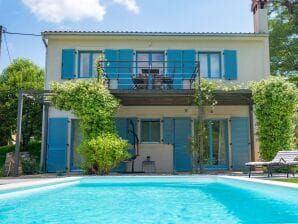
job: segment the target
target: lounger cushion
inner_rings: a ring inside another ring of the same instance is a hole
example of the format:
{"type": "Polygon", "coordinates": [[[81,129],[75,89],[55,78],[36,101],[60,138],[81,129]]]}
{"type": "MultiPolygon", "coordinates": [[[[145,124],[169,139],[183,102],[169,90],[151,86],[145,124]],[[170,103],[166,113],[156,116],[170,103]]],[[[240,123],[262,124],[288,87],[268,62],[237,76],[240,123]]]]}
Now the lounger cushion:
{"type": "Polygon", "coordinates": [[[264,162],[261,161],[257,162],[250,162],[244,164],[247,166],[266,166],[270,164],[270,162],[264,162]]]}

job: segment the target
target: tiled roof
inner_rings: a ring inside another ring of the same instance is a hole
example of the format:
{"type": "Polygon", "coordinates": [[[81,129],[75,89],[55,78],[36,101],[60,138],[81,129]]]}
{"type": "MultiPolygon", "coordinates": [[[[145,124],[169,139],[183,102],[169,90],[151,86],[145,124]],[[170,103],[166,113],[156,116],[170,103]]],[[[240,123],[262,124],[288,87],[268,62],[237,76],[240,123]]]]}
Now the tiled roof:
{"type": "Polygon", "coordinates": [[[269,35],[265,33],[261,33],[239,32],[151,32],[131,31],[45,31],[41,33],[44,35],[49,35],[53,34],[62,35],[102,35],[125,36],[267,36],[269,35]]]}

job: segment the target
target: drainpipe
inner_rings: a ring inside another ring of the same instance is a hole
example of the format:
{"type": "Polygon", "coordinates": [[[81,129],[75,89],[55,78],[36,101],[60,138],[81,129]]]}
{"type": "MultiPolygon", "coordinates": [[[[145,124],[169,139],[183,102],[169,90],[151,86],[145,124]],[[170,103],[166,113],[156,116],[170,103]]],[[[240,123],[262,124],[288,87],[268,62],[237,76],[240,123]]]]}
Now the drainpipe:
{"type": "Polygon", "coordinates": [[[250,137],[251,153],[251,161],[255,161],[255,153],[254,136],[254,130],[253,113],[253,106],[251,101],[249,104],[249,113],[250,129],[250,137]]]}
{"type": "MultiPolygon", "coordinates": [[[[200,143],[199,148],[199,163],[200,173],[202,173],[204,172],[203,161],[203,135],[204,123],[203,125],[204,119],[204,111],[202,99],[201,81],[200,66],[200,61],[198,61],[197,66],[198,85],[198,99],[199,101],[198,110],[199,132],[199,139],[200,143]]],[[[197,158],[193,158],[196,160],[197,162],[197,158]]]]}

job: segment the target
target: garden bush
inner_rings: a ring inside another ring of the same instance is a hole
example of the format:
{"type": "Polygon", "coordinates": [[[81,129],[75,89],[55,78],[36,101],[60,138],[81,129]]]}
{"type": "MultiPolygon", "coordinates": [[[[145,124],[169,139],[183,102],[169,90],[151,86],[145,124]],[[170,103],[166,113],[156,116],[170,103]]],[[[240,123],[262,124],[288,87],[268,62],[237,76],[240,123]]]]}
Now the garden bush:
{"type": "Polygon", "coordinates": [[[97,174],[106,174],[118,165],[122,161],[129,158],[128,148],[129,149],[128,141],[122,139],[118,136],[114,134],[110,133],[105,133],[107,134],[102,134],[94,138],[85,140],[79,147],[78,152],[82,154],[85,158],[89,158],[84,162],[85,169],[90,169],[97,174]]]}
{"type": "MultiPolygon", "coordinates": [[[[30,141],[29,144],[24,147],[21,144],[21,151],[24,152],[29,152],[30,155],[36,159],[36,166],[39,166],[40,157],[41,147],[41,142],[37,141],[30,141]]],[[[0,168],[4,166],[5,161],[6,157],[6,153],[13,152],[14,152],[15,148],[15,145],[8,145],[4,146],[1,146],[0,149],[0,168]]]]}
{"type": "Polygon", "coordinates": [[[257,120],[257,134],[260,145],[260,154],[262,159],[267,160],[272,160],[278,151],[283,150],[289,150],[293,148],[294,138],[294,130],[295,126],[294,119],[295,113],[297,109],[298,97],[298,92],[296,86],[280,77],[271,77],[270,79],[262,80],[258,82],[253,82],[249,85],[252,91],[255,108],[255,112],[257,120]]]}

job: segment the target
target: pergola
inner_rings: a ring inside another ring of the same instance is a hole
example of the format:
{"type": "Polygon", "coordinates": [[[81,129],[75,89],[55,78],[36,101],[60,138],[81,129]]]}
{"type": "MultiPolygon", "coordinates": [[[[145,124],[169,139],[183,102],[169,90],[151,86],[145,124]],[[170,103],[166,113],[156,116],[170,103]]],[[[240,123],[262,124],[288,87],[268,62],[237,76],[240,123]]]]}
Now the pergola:
{"type": "Polygon", "coordinates": [[[16,138],[15,155],[14,175],[18,177],[19,171],[19,159],[20,153],[21,135],[22,125],[23,109],[23,105],[24,97],[35,101],[43,105],[43,119],[44,123],[42,133],[42,142],[41,159],[42,161],[41,166],[42,164],[41,170],[45,170],[44,157],[45,157],[44,152],[46,152],[47,143],[47,135],[45,135],[47,132],[48,113],[50,104],[48,97],[52,94],[50,90],[21,90],[19,91],[18,100],[17,125],[16,138]]]}
{"type": "MultiPolygon", "coordinates": [[[[176,106],[189,105],[193,105],[193,98],[196,91],[192,89],[186,90],[137,90],[110,90],[112,94],[121,100],[121,104],[125,106],[140,106],[144,105],[149,106],[172,105],[176,106]]],[[[48,139],[47,140],[48,132],[48,119],[50,103],[49,97],[53,94],[50,90],[20,90],[18,100],[17,129],[16,135],[15,158],[14,175],[18,176],[21,136],[22,125],[23,103],[24,97],[34,100],[43,105],[43,122],[42,139],[41,162],[40,170],[44,171],[46,170],[45,166],[46,162],[47,145],[48,139]]],[[[249,106],[250,132],[250,136],[253,136],[254,132],[253,124],[252,97],[251,91],[246,89],[239,89],[241,90],[225,91],[219,90],[215,91],[215,98],[219,104],[216,105],[244,105],[249,106]]],[[[251,141],[251,149],[252,161],[254,161],[254,141],[251,141]]]]}

